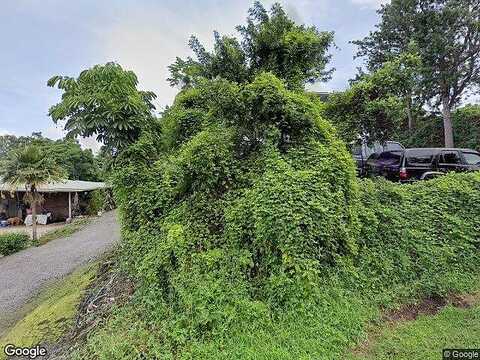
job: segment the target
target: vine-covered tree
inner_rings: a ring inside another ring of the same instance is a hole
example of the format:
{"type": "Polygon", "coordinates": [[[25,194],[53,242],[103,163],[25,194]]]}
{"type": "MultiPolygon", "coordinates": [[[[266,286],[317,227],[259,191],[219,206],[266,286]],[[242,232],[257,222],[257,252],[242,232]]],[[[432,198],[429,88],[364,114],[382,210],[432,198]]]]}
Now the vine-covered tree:
{"type": "Polygon", "coordinates": [[[327,52],[333,41],[333,32],[318,31],[314,26],[296,25],[294,21],[290,19],[279,4],[274,4],[268,12],[258,0],[250,10],[246,25],[237,26],[241,39],[228,36],[222,36],[216,31],[213,52],[208,52],[195,36],[191,37],[189,44],[195,55],[195,59],[189,56],[186,60],[179,58],[169,67],[171,74],[169,81],[172,86],[190,87],[196,85],[201,78],[212,79],[219,77],[231,81],[240,83],[252,80],[256,74],[263,72],[271,72],[280,78],[286,81],[288,87],[292,89],[302,88],[307,83],[329,79],[333,69],[325,69],[331,57],[327,52]]]}
{"type": "Polygon", "coordinates": [[[478,86],[480,79],[480,0],[393,0],[390,4],[383,5],[379,12],[382,21],[377,25],[377,29],[362,40],[353,42],[359,46],[358,56],[366,56],[368,68],[373,70],[407,50],[410,44],[414,43],[422,62],[419,80],[420,87],[423,98],[435,108],[440,108],[442,113],[444,129],[445,146],[450,147],[454,146],[451,112],[459,103],[467,91],[478,86]]]}
{"type": "Polygon", "coordinates": [[[151,121],[151,112],[154,108],[152,102],[157,96],[151,91],[141,91],[137,89],[138,80],[134,72],[125,70],[119,65],[115,63],[108,63],[104,65],[97,65],[87,70],[81,72],[78,78],[63,76],[55,76],[50,79],[47,84],[52,87],[56,86],[63,91],[62,98],[60,102],[50,108],[49,113],[55,123],[66,119],[65,128],[68,137],[74,137],[80,136],[87,137],[95,135],[98,141],[102,142],[114,153],[137,139],[141,131],[151,121]]]}

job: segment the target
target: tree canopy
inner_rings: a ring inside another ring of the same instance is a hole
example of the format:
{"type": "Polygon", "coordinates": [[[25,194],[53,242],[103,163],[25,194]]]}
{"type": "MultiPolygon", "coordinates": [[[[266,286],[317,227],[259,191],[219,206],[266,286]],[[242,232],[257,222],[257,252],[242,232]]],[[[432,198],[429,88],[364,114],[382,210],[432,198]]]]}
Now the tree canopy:
{"type": "Polygon", "coordinates": [[[0,175],[3,181],[14,186],[25,184],[29,187],[41,185],[49,182],[59,180],[65,176],[65,172],[56,162],[52,156],[37,146],[30,144],[9,152],[0,169],[0,175]]]}
{"type": "MultiPolygon", "coordinates": [[[[452,113],[452,124],[455,129],[454,138],[456,146],[460,148],[467,148],[480,150],[480,105],[468,105],[455,109],[452,113]]],[[[394,137],[403,143],[406,147],[441,147],[443,144],[443,132],[442,119],[440,115],[434,113],[423,117],[421,122],[415,128],[412,132],[401,131],[394,137]]]]}
{"type": "Polygon", "coordinates": [[[391,140],[398,131],[406,118],[412,115],[407,112],[411,109],[411,96],[415,85],[416,75],[415,69],[419,66],[419,60],[416,55],[408,54],[402,54],[401,56],[386,62],[380,67],[371,73],[362,75],[353,82],[351,87],[345,91],[332,94],[328,99],[325,109],[325,115],[337,128],[345,141],[350,142],[361,139],[369,141],[382,141],[391,140]]]}
{"type": "Polygon", "coordinates": [[[368,68],[374,70],[406,51],[414,44],[422,63],[419,73],[419,86],[423,98],[435,108],[441,107],[444,123],[445,146],[453,147],[453,132],[451,120],[451,111],[461,100],[466,91],[477,88],[480,80],[480,0],[393,0],[390,4],[383,5],[379,12],[381,20],[376,29],[362,40],[353,42],[359,46],[358,56],[366,56],[368,68]]]}
{"type": "Polygon", "coordinates": [[[68,139],[52,140],[44,137],[39,133],[33,133],[32,136],[22,136],[18,137],[13,135],[8,135],[0,136],[0,160],[5,158],[9,152],[19,149],[28,145],[34,145],[39,148],[42,152],[49,154],[54,160],[58,164],[65,170],[67,179],[75,180],[96,181],[102,180],[98,162],[90,149],[82,149],[79,143],[74,139],[68,139]]]}
{"type": "Polygon", "coordinates": [[[151,120],[151,111],[155,108],[152,102],[156,97],[154,92],[137,90],[138,80],[133,71],[126,71],[119,65],[115,63],[108,63],[104,65],[97,65],[87,70],[81,72],[77,79],[66,76],[54,76],[48,82],[48,86],[57,87],[63,92],[61,101],[50,108],[49,113],[55,123],[65,120],[64,126],[68,137],[75,138],[79,136],[87,137],[96,136],[97,140],[105,144],[114,153],[136,140],[142,130],[151,120]]]}
{"type": "Polygon", "coordinates": [[[241,35],[240,39],[215,33],[214,49],[209,53],[196,37],[192,36],[189,42],[190,47],[195,55],[195,59],[189,56],[186,60],[179,58],[169,67],[171,74],[169,80],[171,85],[178,85],[184,88],[197,85],[199,79],[214,79],[218,77],[234,82],[240,83],[250,81],[258,74],[262,72],[271,72],[281,79],[285,80],[288,88],[295,89],[302,88],[307,83],[329,79],[333,69],[326,68],[331,56],[326,53],[333,42],[333,32],[318,31],[315,27],[311,26],[298,25],[290,19],[279,4],[274,4],[268,12],[258,0],[250,10],[246,25],[238,25],[237,29],[241,35]]]}

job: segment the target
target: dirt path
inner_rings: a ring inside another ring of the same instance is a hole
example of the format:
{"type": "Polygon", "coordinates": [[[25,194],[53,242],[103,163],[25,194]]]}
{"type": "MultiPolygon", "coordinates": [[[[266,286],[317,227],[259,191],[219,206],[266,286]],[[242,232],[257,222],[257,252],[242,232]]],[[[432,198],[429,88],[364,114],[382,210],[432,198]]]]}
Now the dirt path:
{"type": "Polygon", "coordinates": [[[78,232],[68,237],[55,240],[39,247],[33,247],[0,259],[0,334],[18,317],[21,310],[41,289],[70,273],[77,268],[95,259],[110,249],[120,238],[118,225],[115,212],[108,212],[78,232]]]}

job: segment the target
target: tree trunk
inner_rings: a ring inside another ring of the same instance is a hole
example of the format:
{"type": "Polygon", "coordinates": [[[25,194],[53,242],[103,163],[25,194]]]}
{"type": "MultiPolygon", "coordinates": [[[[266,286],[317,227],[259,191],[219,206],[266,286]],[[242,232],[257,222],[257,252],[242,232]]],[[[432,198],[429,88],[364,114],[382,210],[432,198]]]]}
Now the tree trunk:
{"type": "Polygon", "coordinates": [[[36,190],[33,186],[32,189],[32,200],[31,204],[32,212],[32,239],[35,243],[37,240],[37,219],[36,215],[37,195],[36,190]]]}
{"type": "Polygon", "coordinates": [[[406,106],[406,110],[408,121],[408,129],[410,133],[413,129],[414,124],[413,124],[412,105],[412,101],[411,97],[407,97],[406,106]]]}
{"type": "Polygon", "coordinates": [[[454,148],[453,129],[451,117],[451,109],[449,105],[448,97],[444,97],[442,100],[442,115],[443,119],[444,133],[445,147],[450,148],[454,148]]]}

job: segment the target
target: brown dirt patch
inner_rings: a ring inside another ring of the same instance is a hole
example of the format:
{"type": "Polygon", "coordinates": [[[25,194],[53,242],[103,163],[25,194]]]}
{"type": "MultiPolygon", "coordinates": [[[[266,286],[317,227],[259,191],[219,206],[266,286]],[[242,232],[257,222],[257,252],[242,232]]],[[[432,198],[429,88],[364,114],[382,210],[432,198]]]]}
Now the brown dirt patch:
{"type": "Polygon", "coordinates": [[[397,309],[386,311],[382,317],[384,321],[390,322],[409,321],[414,320],[421,315],[435,315],[446,306],[450,304],[455,307],[460,308],[469,308],[480,301],[480,292],[472,294],[451,294],[446,297],[436,296],[425,299],[417,303],[409,304],[404,305],[397,309]]]}
{"type": "Polygon", "coordinates": [[[430,298],[427,298],[418,303],[408,304],[402,306],[398,309],[391,310],[384,313],[383,318],[384,321],[392,322],[407,321],[415,320],[418,316],[423,315],[435,315],[443,308],[448,304],[448,299],[441,297],[434,297],[430,298]]]}

